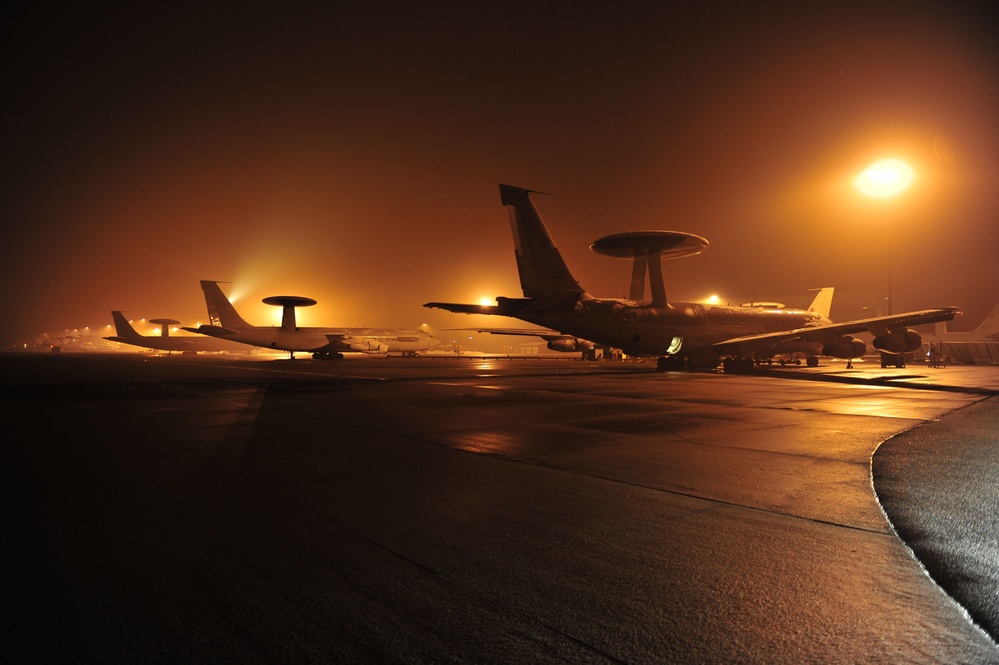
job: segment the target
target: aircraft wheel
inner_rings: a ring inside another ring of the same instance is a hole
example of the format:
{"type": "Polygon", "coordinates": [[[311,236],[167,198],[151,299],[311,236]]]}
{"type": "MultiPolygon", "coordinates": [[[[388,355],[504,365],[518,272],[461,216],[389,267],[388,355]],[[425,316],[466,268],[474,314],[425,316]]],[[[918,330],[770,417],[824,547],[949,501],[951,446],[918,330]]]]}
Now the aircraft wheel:
{"type": "Polygon", "coordinates": [[[657,359],[657,369],[664,371],[670,371],[683,370],[686,366],[686,362],[684,358],[680,356],[672,355],[674,356],[662,356],[657,359]]]}
{"type": "Polygon", "coordinates": [[[786,362],[784,359],[780,359],[779,362],[780,366],[782,367],[786,366],[786,362]]]}
{"type": "Polygon", "coordinates": [[[735,373],[737,365],[735,358],[730,357],[726,357],[723,361],[723,369],[725,374],[735,373]]]}
{"type": "Polygon", "coordinates": [[[754,368],[754,358],[750,356],[746,356],[739,359],[738,366],[740,371],[746,373],[751,373],[754,368]]]}
{"type": "Polygon", "coordinates": [[[806,365],[809,367],[817,367],[819,363],[818,358],[814,356],[811,356],[806,359],[806,365]]]}
{"type": "Polygon", "coordinates": [[[800,366],[800,359],[795,359],[794,363],[796,366],[800,366]]]}

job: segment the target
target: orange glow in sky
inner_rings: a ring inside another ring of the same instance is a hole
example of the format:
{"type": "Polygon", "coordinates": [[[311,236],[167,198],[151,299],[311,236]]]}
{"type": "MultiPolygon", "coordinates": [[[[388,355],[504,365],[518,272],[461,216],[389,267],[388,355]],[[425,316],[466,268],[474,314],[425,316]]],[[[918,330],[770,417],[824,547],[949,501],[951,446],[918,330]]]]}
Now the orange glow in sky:
{"type": "Polygon", "coordinates": [[[915,177],[915,173],[909,164],[902,160],[892,158],[878,161],[856,176],[854,183],[857,189],[867,196],[879,198],[887,198],[895,195],[907,189],[912,183],[915,177]]]}
{"type": "MultiPolygon", "coordinates": [[[[566,13],[561,3],[533,3],[528,14],[491,3],[392,3],[327,3],[310,10],[167,12],[151,22],[141,10],[101,13],[80,2],[54,13],[43,3],[23,3],[5,19],[0,64],[7,104],[0,106],[4,175],[0,180],[0,312],[0,349],[85,322],[103,326],[117,309],[130,318],[173,318],[188,326],[207,315],[199,280],[219,280],[243,318],[255,325],[280,325],[281,310],[260,303],[270,295],[314,297],[319,305],[297,311],[299,326],[414,328],[425,322],[435,329],[516,323],[422,308],[429,301],[494,304],[494,296],[522,297],[507,210],[499,202],[498,183],[554,193],[534,200],[573,276],[594,296],[623,297],[629,292],[631,265],[589,252],[590,242],[609,234],[656,229],[695,232],[711,242],[701,255],[663,263],[668,298],[690,302],[720,292],[727,302],[778,302],[805,308],[813,288],[834,285],[833,320],[881,306],[884,208],[857,193],[856,172],[884,156],[904,157],[918,178],[891,200],[892,238],[893,302],[897,312],[956,304],[966,313],[951,329],[970,330],[999,302],[999,188],[999,26],[984,4],[916,1],[904,3],[651,3],[566,13]]],[[[904,172],[876,171],[872,181],[904,183],[904,172]]]]}

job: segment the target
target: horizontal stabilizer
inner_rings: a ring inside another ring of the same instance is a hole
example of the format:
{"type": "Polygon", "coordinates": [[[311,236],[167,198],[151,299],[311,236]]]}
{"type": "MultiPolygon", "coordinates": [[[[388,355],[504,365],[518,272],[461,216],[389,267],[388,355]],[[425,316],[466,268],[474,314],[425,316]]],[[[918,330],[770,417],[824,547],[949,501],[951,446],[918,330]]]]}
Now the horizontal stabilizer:
{"type": "Polygon", "coordinates": [[[473,314],[500,315],[506,315],[506,312],[502,310],[499,306],[493,305],[463,304],[457,303],[428,302],[422,305],[427,308],[436,308],[456,313],[473,314]]]}
{"type": "MultiPolygon", "coordinates": [[[[551,292],[539,298],[531,300],[523,310],[535,314],[564,314],[573,311],[583,294],[579,291],[560,290],[551,292]]],[[[496,299],[501,307],[507,304],[511,299],[501,297],[496,299]]],[[[524,302],[518,298],[517,302],[524,302]]]]}
{"type": "Polygon", "coordinates": [[[183,327],[180,329],[187,331],[210,336],[222,338],[234,336],[240,334],[236,331],[231,330],[218,326],[202,325],[196,328],[194,327],[183,327]]]}
{"type": "Polygon", "coordinates": [[[515,298],[497,297],[497,305],[486,305],[451,303],[431,302],[423,305],[428,308],[436,308],[457,313],[508,316],[516,316],[518,312],[526,311],[535,303],[535,299],[529,298],[515,298]]]}

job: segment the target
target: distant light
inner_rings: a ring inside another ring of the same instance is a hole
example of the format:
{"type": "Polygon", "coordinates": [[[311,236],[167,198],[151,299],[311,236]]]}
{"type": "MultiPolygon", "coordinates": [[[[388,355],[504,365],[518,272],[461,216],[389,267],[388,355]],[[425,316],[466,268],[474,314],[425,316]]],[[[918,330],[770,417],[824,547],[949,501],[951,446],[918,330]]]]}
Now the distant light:
{"type": "Polygon", "coordinates": [[[911,184],[915,177],[913,169],[904,161],[897,159],[885,159],[877,162],[856,176],[854,183],[858,190],[865,195],[877,198],[887,198],[895,195],[903,191],[911,184]]]}
{"type": "Polygon", "coordinates": [[[487,297],[481,297],[479,300],[479,304],[483,306],[491,306],[493,305],[493,301],[491,298],[487,297]]]}
{"type": "Polygon", "coordinates": [[[712,295],[704,300],[704,304],[708,304],[715,305],[719,304],[721,300],[718,295],[712,295]]]}

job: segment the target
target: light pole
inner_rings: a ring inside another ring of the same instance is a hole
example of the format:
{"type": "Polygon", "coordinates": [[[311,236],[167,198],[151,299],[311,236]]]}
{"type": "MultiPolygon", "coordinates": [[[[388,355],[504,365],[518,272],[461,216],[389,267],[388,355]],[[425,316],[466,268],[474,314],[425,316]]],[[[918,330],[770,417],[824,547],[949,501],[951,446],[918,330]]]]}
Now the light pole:
{"type": "Polygon", "coordinates": [[[893,196],[905,190],[912,182],[915,176],[913,169],[904,161],[892,158],[880,160],[856,176],[854,183],[858,190],[865,195],[875,198],[881,198],[884,202],[884,215],[887,287],[887,314],[892,315],[891,260],[889,238],[888,209],[888,199],[893,196]]]}

